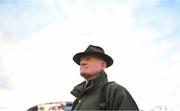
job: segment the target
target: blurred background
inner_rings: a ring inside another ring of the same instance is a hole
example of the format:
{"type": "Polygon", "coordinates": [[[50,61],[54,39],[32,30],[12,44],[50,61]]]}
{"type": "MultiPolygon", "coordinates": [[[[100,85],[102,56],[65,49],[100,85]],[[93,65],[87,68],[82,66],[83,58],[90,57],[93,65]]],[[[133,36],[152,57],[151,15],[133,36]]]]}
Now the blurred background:
{"type": "Polygon", "coordinates": [[[180,49],[180,0],[0,0],[0,111],[24,111],[33,106],[42,103],[57,101],[73,101],[74,97],[69,93],[75,85],[83,81],[79,74],[79,66],[74,63],[72,59],[73,55],[79,52],[84,51],[89,44],[98,45],[104,48],[106,53],[110,55],[115,61],[113,65],[106,70],[110,81],[115,81],[127,88],[134,98],[140,109],[152,111],[176,111],[180,110],[180,49]]]}

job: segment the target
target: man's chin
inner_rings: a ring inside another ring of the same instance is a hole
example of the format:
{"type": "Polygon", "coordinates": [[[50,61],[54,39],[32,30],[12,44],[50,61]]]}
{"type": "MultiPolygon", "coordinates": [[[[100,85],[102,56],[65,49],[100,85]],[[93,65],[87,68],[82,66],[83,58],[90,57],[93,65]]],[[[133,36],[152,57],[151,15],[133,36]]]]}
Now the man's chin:
{"type": "Polygon", "coordinates": [[[93,75],[85,73],[81,73],[81,76],[87,80],[93,77],[93,75]]]}

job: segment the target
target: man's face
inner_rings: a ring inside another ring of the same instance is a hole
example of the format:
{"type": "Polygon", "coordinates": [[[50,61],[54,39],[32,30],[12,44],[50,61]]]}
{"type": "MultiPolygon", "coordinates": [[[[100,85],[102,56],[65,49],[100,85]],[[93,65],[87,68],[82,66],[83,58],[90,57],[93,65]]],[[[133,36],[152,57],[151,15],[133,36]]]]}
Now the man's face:
{"type": "Polygon", "coordinates": [[[82,57],[80,60],[80,72],[81,76],[88,80],[89,79],[95,76],[96,74],[97,76],[97,73],[105,69],[106,68],[106,64],[103,59],[98,56],[94,55],[89,55],[82,57]]]}

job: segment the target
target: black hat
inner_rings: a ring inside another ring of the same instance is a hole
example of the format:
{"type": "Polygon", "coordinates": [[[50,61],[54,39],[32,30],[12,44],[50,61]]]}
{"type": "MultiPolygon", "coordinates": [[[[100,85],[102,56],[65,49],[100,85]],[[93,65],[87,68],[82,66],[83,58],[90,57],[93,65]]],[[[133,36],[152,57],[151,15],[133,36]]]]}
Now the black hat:
{"type": "Polygon", "coordinates": [[[104,49],[98,46],[89,45],[85,51],[83,52],[82,52],[75,54],[73,58],[74,62],[76,62],[79,66],[80,64],[80,58],[84,56],[94,54],[100,57],[107,63],[107,67],[111,66],[113,64],[113,60],[109,55],[105,54],[104,50],[102,50],[104,49]]]}

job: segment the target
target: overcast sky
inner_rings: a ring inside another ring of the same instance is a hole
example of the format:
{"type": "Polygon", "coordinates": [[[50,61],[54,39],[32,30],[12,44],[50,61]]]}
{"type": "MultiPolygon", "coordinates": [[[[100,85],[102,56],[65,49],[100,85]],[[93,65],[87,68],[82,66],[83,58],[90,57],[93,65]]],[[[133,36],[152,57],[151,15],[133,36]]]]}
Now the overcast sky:
{"type": "Polygon", "coordinates": [[[106,70],[110,81],[115,81],[128,89],[136,101],[141,110],[150,110],[160,105],[169,107],[172,111],[180,110],[180,83],[179,81],[180,67],[180,0],[1,0],[0,3],[0,99],[0,110],[7,111],[23,111],[32,106],[41,103],[55,101],[73,101],[74,97],[69,93],[75,85],[83,81],[79,74],[79,66],[74,63],[72,59],[73,55],[86,49],[89,44],[98,45],[104,48],[105,52],[114,59],[114,64],[106,70]]]}

